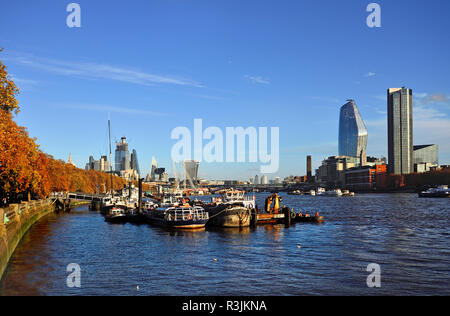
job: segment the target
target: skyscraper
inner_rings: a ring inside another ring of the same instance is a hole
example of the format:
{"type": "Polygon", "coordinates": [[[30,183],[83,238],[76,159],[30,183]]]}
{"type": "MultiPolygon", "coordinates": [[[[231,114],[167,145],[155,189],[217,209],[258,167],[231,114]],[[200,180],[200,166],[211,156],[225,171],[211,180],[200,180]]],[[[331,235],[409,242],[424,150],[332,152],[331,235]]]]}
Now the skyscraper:
{"type": "Polygon", "coordinates": [[[185,160],[184,163],[184,168],[186,180],[191,180],[194,184],[197,182],[198,178],[198,174],[199,162],[194,160],[185,160]]]}
{"type": "Polygon", "coordinates": [[[361,157],[361,152],[366,153],[368,134],[366,127],[354,100],[349,100],[346,104],[342,106],[340,111],[339,132],[339,156],[357,157],[361,157]]]}
{"type": "Polygon", "coordinates": [[[266,175],[263,175],[261,178],[261,184],[263,185],[267,185],[268,183],[268,179],[266,175]]]}
{"type": "Polygon", "coordinates": [[[138,162],[137,153],[135,149],[134,148],[131,154],[131,169],[136,170],[137,174],[139,175],[140,173],[139,166],[138,162]]]}
{"type": "Polygon", "coordinates": [[[115,169],[117,172],[129,170],[131,166],[130,165],[130,154],[128,148],[128,144],[126,141],[126,137],[122,137],[120,142],[117,142],[116,146],[115,155],[115,169]]]}
{"type": "Polygon", "coordinates": [[[413,138],[413,100],[412,89],[403,88],[392,88],[388,89],[387,94],[388,132],[388,161],[389,173],[394,174],[408,174],[414,172],[413,138]]]}
{"type": "Polygon", "coordinates": [[[155,181],[156,180],[156,176],[155,171],[158,167],[158,164],[155,158],[156,157],[152,157],[152,162],[150,175],[151,177],[151,181],[155,181]]]}

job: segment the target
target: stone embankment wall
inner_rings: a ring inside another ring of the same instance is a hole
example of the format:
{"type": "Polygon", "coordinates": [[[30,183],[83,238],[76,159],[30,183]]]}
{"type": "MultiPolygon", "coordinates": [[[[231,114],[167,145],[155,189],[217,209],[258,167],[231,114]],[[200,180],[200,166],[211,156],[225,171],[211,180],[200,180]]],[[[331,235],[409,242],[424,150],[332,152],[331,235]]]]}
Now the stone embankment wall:
{"type": "MultiPolygon", "coordinates": [[[[23,202],[20,204],[12,204],[6,208],[0,208],[0,280],[14,251],[29,228],[40,219],[45,216],[54,211],[54,206],[51,199],[45,199],[47,200],[42,200],[27,202],[23,202]]],[[[72,206],[80,203],[71,203],[72,206]]]]}

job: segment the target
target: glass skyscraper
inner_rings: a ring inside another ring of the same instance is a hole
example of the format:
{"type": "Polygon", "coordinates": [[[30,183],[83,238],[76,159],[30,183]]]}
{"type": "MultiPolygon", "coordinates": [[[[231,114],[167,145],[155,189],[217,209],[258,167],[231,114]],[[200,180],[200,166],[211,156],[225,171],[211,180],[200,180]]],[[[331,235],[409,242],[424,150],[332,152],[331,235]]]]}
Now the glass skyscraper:
{"type": "Polygon", "coordinates": [[[387,96],[388,128],[388,159],[389,173],[394,174],[408,174],[414,172],[413,135],[413,90],[403,87],[401,88],[392,88],[388,89],[387,96]]]}
{"type": "Polygon", "coordinates": [[[126,141],[126,137],[122,137],[120,142],[117,142],[116,146],[115,155],[115,169],[117,172],[129,170],[131,166],[130,165],[130,154],[128,148],[128,144],[126,141]]]}
{"type": "Polygon", "coordinates": [[[190,180],[196,183],[198,179],[198,174],[199,162],[194,160],[185,160],[184,163],[184,170],[186,179],[184,180],[190,180]]]}
{"type": "Polygon", "coordinates": [[[131,156],[131,169],[136,170],[136,171],[139,176],[140,172],[139,166],[138,162],[137,153],[135,149],[133,149],[131,156]]]}
{"type": "Polygon", "coordinates": [[[340,111],[339,132],[339,156],[358,157],[364,156],[366,154],[368,134],[366,127],[363,121],[355,102],[353,100],[349,100],[346,104],[342,106],[340,111]]]}

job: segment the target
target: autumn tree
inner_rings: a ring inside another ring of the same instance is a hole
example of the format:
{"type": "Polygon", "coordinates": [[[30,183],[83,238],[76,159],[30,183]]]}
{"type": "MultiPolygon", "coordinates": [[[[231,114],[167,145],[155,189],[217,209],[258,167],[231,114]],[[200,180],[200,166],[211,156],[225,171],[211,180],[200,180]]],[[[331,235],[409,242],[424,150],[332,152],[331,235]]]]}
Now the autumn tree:
{"type": "MultiPolygon", "coordinates": [[[[14,111],[16,115],[19,111],[18,101],[15,97],[20,93],[19,90],[9,76],[6,67],[0,59],[0,109],[5,112],[10,113],[14,111]]],[[[0,54],[3,50],[0,47],[0,54]]]]}
{"type": "Polygon", "coordinates": [[[30,138],[25,128],[18,126],[12,119],[10,113],[0,110],[0,193],[4,198],[7,193],[14,199],[21,193],[30,193],[36,191],[40,184],[41,176],[38,170],[38,147],[34,139],[30,138]]]}
{"type": "MultiPolygon", "coordinates": [[[[25,128],[17,125],[13,119],[13,111],[16,115],[19,111],[17,96],[20,92],[8,74],[5,66],[0,60],[0,200],[7,198],[12,202],[28,198],[32,196],[43,198],[48,196],[51,192],[72,191],[78,191],[86,193],[98,193],[107,190],[111,187],[111,177],[108,173],[92,170],[88,171],[77,168],[40,151],[35,139],[30,137],[25,128]]],[[[114,190],[122,188],[127,183],[124,179],[114,176],[114,190]]]]}

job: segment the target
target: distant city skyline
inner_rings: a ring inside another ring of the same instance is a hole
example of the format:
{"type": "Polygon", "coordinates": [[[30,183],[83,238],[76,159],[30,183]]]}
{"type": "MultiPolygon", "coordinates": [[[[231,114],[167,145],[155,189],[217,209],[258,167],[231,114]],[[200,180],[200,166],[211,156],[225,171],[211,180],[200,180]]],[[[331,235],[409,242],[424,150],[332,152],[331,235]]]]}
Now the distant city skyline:
{"type": "MultiPolygon", "coordinates": [[[[111,137],[113,142],[126,134],[131,147],[139,153],[139,168],[143,175],[151,173],[152,157],[173,177],[170,133],[177,126],[193,127],[193,120],[200,117],[206,126],[216,126],[224,130],[227,126],[280,126],[280,170],[268,178],[307,174],[305,159],[310,154],[312,169],[317,169],[325,158],[338,154],[339,112],[346,99],[354,99],[368,131],[367,155],[374,157],[388,156],[388,131],[386,101],[386,89],[405,86],[413,90],[414,144],[438,144],[440,164],[450,164],[450,89],[448,85],[450,42],[445,40],[450,24],[445,12],[450,12],[450,2],[441,0],[432,5],[425,1],[378,1],[382,9],[382,28],[369,28],[366,24],[366,3],[352,2],[302,2],[219,1],[173,2],[132,1],[126,5],[112,5],[106,1],[79,1],[82,11],[82,27],[70,29],[66,25],[66,5],[59,1],[29,2],[19,1],[0,3],[0,25],[3,34],[0,44],[5,50],[0,55],[22,93],[18,97],[21,110],[15,120],[27,129],[32,137],[37,137],[40,150],[66,161],[70,152],[73,163],[83,169],[89,157],[109,156],[107,124],[108,114],[111,118],[111,137]],[[421,49],[406,49],[402,43],[409,43],[421,49]]],[[[198,177],[209,179],[232,179],[247,180],[259,172],[260,163],[209,163],[201,162],[198,177]]]]}

